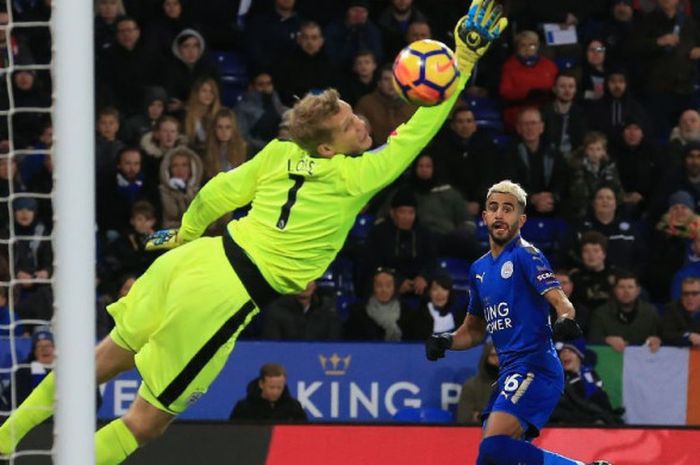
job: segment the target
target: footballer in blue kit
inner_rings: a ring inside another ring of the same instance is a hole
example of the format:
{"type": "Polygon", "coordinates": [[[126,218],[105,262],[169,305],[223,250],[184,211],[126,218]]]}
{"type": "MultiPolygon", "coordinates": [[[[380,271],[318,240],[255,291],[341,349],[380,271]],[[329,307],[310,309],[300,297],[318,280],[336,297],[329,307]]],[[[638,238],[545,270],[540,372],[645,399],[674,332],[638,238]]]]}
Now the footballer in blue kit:
{"type": "MultiPolygon", "coordinates": [[[[470,284],[470,304],[464,323],[454,332],[431,336],[426,342],[426,356],[431,361],[444,356],[446,350],[463,350],[480,344],[488,333],[491,337],[499,357],[499,377],[489,402],[482,415],[484,432],[476,465],[586,465],[581,462],[538,448],[529,442],[546,423],[562,395],[564,382],[563,370],[552,340],[568,340],[580,336],[582,332],[574,320],[575,309],[562,290],[545,256],[535,247],[520,237],[520,230],[525,222],[526,193],[519,185],[509,181],[502,181],[490,187],[486,199],[486,208],[482,215],[489,232],[490,251],[472,264],[469,274],[470,284]],[[549,315],[550,306],[556,310],[558,317],[552,326],[549,315]]],[[[595,461],[597,465],[610,465],[605,461],[595,461]]]]}

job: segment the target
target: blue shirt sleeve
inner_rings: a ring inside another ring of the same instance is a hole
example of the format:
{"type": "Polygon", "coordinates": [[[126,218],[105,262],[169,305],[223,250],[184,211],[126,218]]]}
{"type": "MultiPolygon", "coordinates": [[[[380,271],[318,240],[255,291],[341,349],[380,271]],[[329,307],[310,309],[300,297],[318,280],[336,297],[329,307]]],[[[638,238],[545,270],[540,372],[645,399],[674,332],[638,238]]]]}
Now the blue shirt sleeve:
{"type": "Polygon", "coordinates": [[[476,275],[477,271],[472,267],[469,274],[469,302],[467,312],[468,314],[484,318],[484,316],[482,304],[478,289],[477,288],[477,280],[476,275]]]}
{"type": "Polygon", "coordinates": [[[545,256],[535,247],[529,244],[521,247],[518,254],[518,257],[524,273],[524,277],[527,282],[534,287],[541,296],[551,289],[560,288],[561,286],[545,256]]]}

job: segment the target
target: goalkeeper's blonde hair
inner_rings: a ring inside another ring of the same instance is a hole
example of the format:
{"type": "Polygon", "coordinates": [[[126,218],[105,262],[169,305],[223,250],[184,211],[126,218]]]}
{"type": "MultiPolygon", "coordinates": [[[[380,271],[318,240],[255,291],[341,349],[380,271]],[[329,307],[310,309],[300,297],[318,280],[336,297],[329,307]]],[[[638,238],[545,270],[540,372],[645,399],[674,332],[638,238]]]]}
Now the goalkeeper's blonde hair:
{"type": "Polygon", "coordinates": [[[516,199],[522,211],[524,212],[526,205],[527,193],[520,185],[509,180],[503,180],[490,187],[486,196],[487,201],[492,194],[496,193],[513,195],[516,199]]]}
{"type": "Polygon", "coordinates": [[[331,141],[334,128],[328,126],[327,121],[340,111],[340,100],[339,93],[334,89],[329,89],[319,94],[308,94],[294,105],[291,114],[289,129],[292,140],[309,153],[315,153],[318,145],[331,141]]]}

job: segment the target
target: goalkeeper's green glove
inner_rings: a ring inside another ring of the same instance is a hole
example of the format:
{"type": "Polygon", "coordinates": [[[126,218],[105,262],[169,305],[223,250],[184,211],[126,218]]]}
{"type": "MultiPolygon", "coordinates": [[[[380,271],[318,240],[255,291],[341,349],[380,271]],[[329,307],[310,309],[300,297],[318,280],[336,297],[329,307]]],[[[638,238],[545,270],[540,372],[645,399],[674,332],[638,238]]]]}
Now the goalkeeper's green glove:
{"type": "Polygon", "coordinates": [[[502,6],[493,0],[473,0],[467,14],[458,21],[454,32],[458,67],[462,73],[470,74],[475,64],[486,52],[493,41],[497,39],[508,25],[508,19],[502,16],[502,6]]]}
{"type": "Polygon", "coordinates": [[[157,231],[149,236],[145,244],[145,251],[169,250],[185,243],[179,238],[177,229],[165,229],[157,231]]]}

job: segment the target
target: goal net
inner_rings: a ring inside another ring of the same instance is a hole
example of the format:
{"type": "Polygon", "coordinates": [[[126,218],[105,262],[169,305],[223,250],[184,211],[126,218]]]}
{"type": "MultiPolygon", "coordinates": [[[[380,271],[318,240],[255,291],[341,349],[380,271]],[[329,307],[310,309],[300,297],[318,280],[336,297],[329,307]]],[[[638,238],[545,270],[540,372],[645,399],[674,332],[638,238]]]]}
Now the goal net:
{"type": "Polygon", "coordinates": [[[32,0],[0,1],[0,423],[11,414],[48,372],[56,371],[56,398],[53,441],[39,447],[30,439],[9,456],[0,458],[0,463],[36,463],[83,464],[94,463],[93,441],[95,400],[94,369],[94,181],[92,1],[86,0],[32,0]]]}

